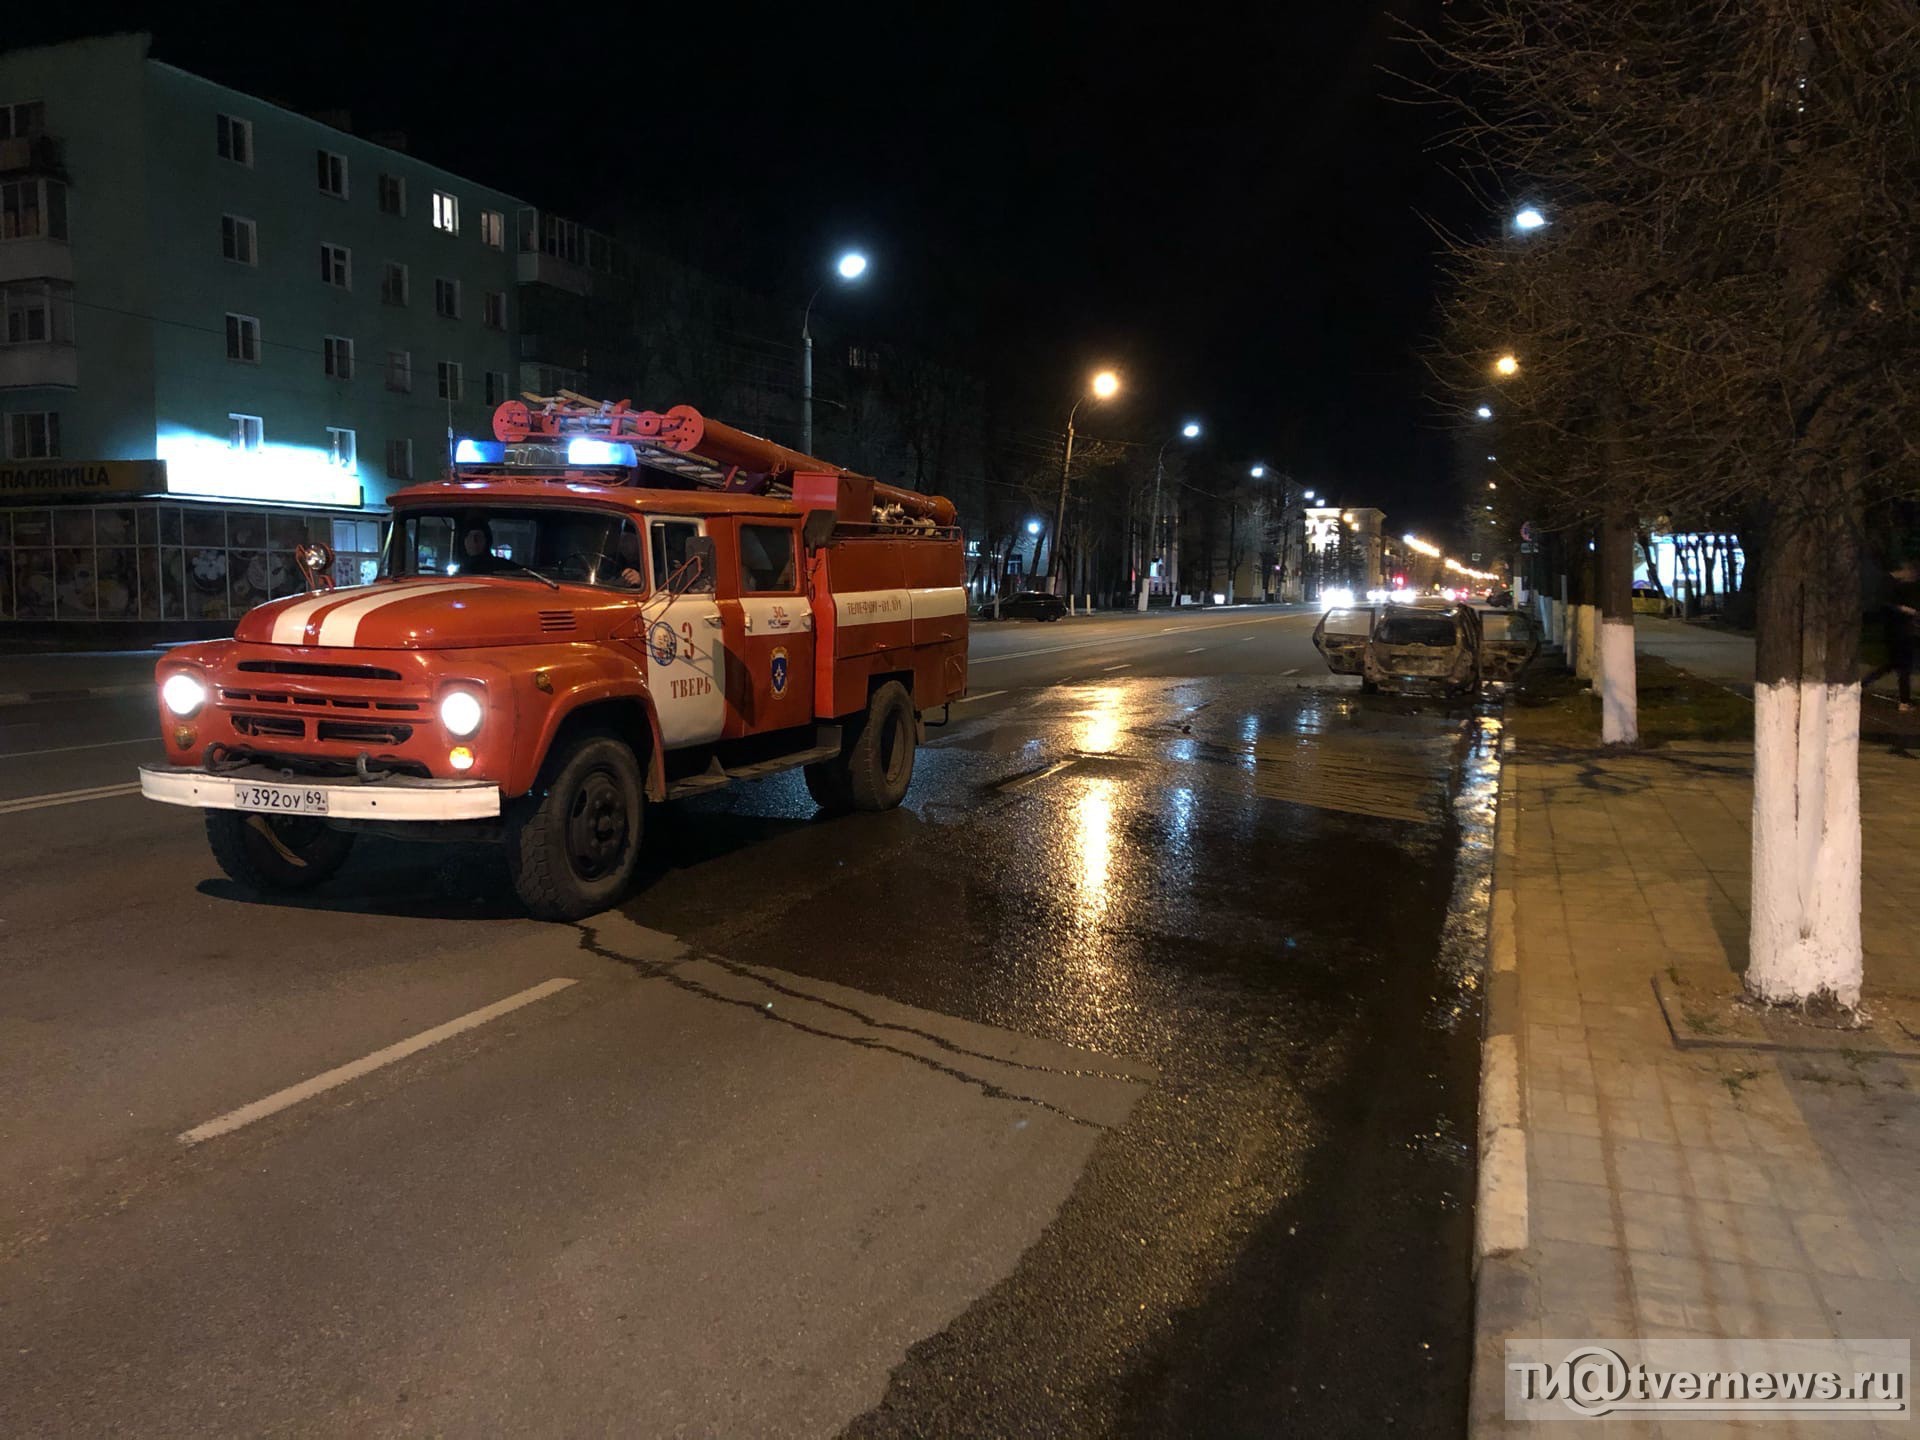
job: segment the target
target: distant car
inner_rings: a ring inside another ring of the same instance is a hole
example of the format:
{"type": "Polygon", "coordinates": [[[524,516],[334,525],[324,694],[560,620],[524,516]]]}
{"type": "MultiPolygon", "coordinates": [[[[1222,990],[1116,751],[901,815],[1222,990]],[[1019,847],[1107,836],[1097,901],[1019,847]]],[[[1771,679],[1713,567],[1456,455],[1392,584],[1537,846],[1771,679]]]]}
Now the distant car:
{"type": "MultiPolygon", "coordinates": [[[[998,602],[998,614],[1000,618],[1052,621],[1063,617],[1067,610],[1065,597],[1040,591],[1021,591],[1002,596],[998,602]]],[[[996,601],[989,600],[977,608],[977,616],[991,619],[996,617],[996,601]]]]}
{"type": "Polygon", "coordinates": [[[1432,693],[1455,696],[1477,693],[1484,680],[1515,680],[1538,650],[1539,632],[1531,616],[1516,610],[1480,610],[1460,604],[1439,609],[1425,604],[1387,605],[1328,610],[1316,628],[1312,641],[1326,659],[1331,673],[1359,675],[1365,692],[1432,693]]]}

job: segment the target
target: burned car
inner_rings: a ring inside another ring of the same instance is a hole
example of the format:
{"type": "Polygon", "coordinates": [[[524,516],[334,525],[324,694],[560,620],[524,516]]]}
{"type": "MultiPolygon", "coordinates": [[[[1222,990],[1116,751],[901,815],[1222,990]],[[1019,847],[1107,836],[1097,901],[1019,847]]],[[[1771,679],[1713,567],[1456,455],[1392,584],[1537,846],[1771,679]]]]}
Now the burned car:
{"type": "Polygon", "coordinates": [[[1388,605],[1339,608],[1325,612],[1312,637],[1334,674],[1359,675],[1363,692],[1434,693],[1453,697],[1477,692],[1482,682],[1515,680],[1537,652],[1540,637],[1531,617],[1523,612],[1482,610],[1467,606],[1388,605]]]}

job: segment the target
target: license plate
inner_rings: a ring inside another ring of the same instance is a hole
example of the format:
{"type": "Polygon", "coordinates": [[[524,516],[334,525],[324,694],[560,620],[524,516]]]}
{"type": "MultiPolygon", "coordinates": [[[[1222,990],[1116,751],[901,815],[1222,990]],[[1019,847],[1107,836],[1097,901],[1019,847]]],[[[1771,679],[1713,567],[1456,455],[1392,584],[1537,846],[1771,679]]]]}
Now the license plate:
{"type": "Polygon", "coordinates": [[[240,810],[273,813],[323,815],[328,813],[328,796],[325,788],[234,782],[234,807],[240,810]]]}

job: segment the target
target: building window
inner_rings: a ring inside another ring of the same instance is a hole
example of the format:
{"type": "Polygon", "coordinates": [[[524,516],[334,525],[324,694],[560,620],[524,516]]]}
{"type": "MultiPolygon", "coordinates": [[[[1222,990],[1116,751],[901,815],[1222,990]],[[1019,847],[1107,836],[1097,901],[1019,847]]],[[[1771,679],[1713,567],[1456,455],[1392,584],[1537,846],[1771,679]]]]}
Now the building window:
{"type": "Polygon", "coordinates": [[[879,352],[871,347],[849,347],[848,356],[848,365],[850,369],[871,371],[879,369],[879,352]]]}
{"type": "Polygon", "coordinates": [[[45,112],[44,101],[28,101],[0,106],[0,139],[33,139],[45,133],[45,112]]]}
{"type": "Polygon", "coordinates": [[[433,228],[451,234],[457,234],[459,229],[459,215],[457,198],[447,192],[435,191],[433,195],[433,207],[432,220],[433,228]]]}
{"type": "Polygon", "coordinates": [[[409,274],[407,265],[398,262],[386,261],[383,266],[381,299],[384,304],[403,307],[409,302],[409,274]]]}
{"type": "Polygon", "coordinates": [[[506,296],[504,292],[486,291],[483,297],[483,313],[484,323],[487,327],[503,331],[506,327],[506,296]]]}
{"type": "Polygon", "coordinates": [[[412,389],[412,369],[410,352],[403,350],[393,350],[388,353],[386,381],[387,388],[396,392],[410,393],[412,389]]]}
{"type": "Polygon", "coordinates": [[[459,362],[441,361],[438,365],[438,395],[440,399],[451,402],[460,402],[463,397],[463,368],[459,362]]]}
{"type": "Polygon", "coordinates": [[[219,157],[250,168],[253,163],[253,129],[251,121],[220,113],[216,118],[216,144],[219,157]]]}
{"type": "Polygon", "coordinates": [[[349,428],[327,427],[330,463],[337,467],[351,472],[357,468],[357,436],[355,430],[349,428]]]}
{"type": "Polygon", "coordinates": [[[71,286],[63,282],[35,280],[0,286],[0,345],[53,344],[71,345],[73,340],[71,286]]]}
{"type": "Polygon", "coordinates": [[[351,338],[330,335],[323,338],[323,354],[324,372],[328,377],[343,380],[353,379],[354,357],[354,345],[351,338]]]}
{"type": "Polygon", "coordinates": [[[60,457],[59,417],[57,412],[20,412],[7,415],[7,458],[17,460],[60,457]]]}
{"type": "Polygon", "coordinates": [[[382,173],[378,180],[378,198],[380,210],[384,213],[403,217],[406,213],[406,180],[402,177],[382,173]]]}
{"type": "Polygon", "coordinates": [[[480,217],[480,232],[483,245],[498,250],[504,249],[504,216],[501,211],[483,210],[480,217]]]}
{"type": "Polygon", "coordinates": [[[321,149],[316,151],[318,187],[321,191],[337,198],[345,199],[348,195],[348,161],[345,155],[321,149]]]}
{"type": "Polygon", "coordinates": [[[0,240],[43,238],[66,240],[68,236],[65,184],[57,180],[43,179],[28,179],[0,184],[0,240]]]}
{"type": "Polygon", "coordinates": [[[264,438],[262,417],[236,413],[229,413],[229,449],[240,452],[255,453],[261,450],[264,438]]]}
{"type": "Polygon", "coordinates": [[[349,248],[323,242],[320,246],[320,275],[323,282],[345,289],[351,289],[351,257],[349,248]]]}
{"type": "Polygon", "coordinates": [[[225,318],[226,351],[228,359],[248,363],[258,363],[260,358],[260,321],[254,317],[229,312],[225,318]]]}
{"type": "Polygon", "coordinates": [[[251,266],[257,263],[255,222],[249,219],[223,214],[221,218],[221,241],[223,257],[228,260],[251,266]]]}
{"type": "Polygon", "coordinates": [[[460,281],[436,276],[435,283],[435,310],[437,315],[446,318],[459,318],[461,311],[460,281]]]}
{"type": "Polygon", "coordinates": [[[492,371],[485,371],[485,396],[487,406],[493,407],[503,403],[508,397],[507,385],[508,379],[506,372],[492,371]]]}
{"type": "Polygon", "coordinates": [[[397,480],[409,480],[413,478],[413,443],[411,439],[390,439],[387,448],[387,471],[389,478],[397,480]]]}

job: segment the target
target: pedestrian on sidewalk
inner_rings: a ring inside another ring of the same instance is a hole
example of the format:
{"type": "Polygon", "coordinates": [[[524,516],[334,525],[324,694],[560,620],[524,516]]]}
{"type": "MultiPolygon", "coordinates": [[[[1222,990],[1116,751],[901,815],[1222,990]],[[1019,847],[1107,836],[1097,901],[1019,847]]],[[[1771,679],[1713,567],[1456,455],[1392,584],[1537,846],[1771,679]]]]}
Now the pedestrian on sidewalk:
{"type": "Polygon", "coordinates": [[[1898,677],[1899,708],[1903,713],[1912,710],[1912,674],[1916,637],[1916,626],[1920,624],[1920,571],[1912,560],[1904,561],[1892,571],[1893,591],[1884,613],[1888,663],[1867,674],[1862,683],[1865,689],[1891,672],[1898,677]]]}

